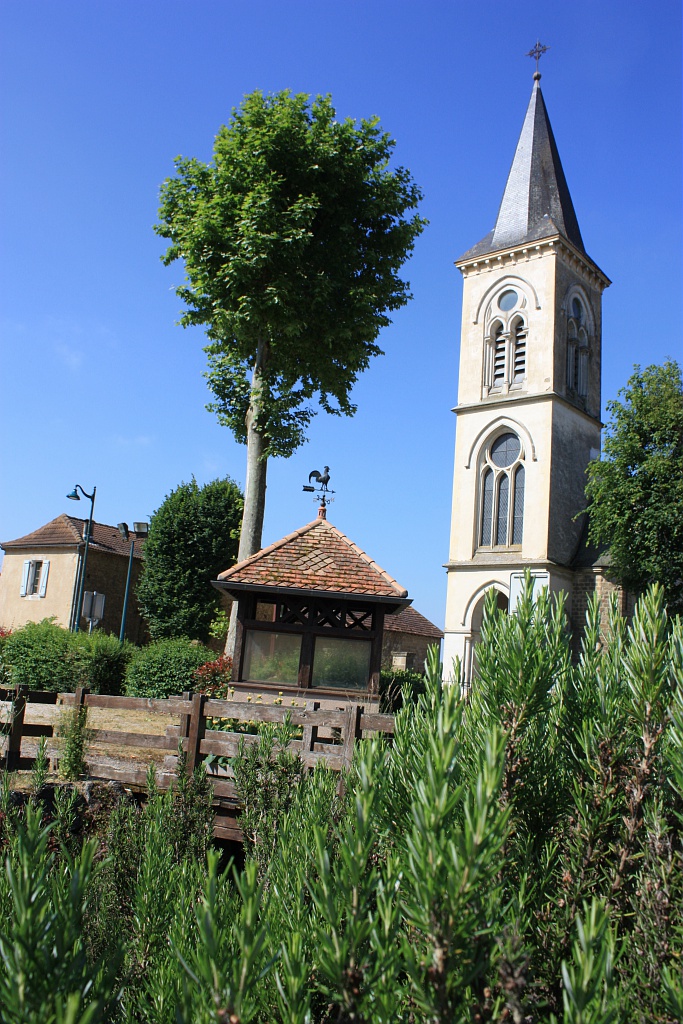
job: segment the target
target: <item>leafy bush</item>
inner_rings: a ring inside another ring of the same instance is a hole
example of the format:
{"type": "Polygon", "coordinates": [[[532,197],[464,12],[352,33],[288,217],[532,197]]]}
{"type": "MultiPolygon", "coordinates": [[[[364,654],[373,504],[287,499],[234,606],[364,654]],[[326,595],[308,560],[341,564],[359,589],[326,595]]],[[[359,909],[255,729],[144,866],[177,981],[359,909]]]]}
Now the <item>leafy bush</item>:
{"type": "Polygon", "coordinates": [[[200,666],[213,659],[213,652],[202,645],[183,637],[160,640],[136,651],[128,666],[126,674],[126,692],[129,696],[157,698],[163,698],[194,689],[196,684],[195,672],[200,666]]]}
{"type": "Polygon", "coordinates": [[[9,674],[9,679],[12,686],[24,685],[31,689],[60,692],[72,690],[74,677],[74,652],[70,633],[50,619],[45,619],[38,623],[30,622],[13,632],[4,640],[2,656],[9,674]]]}
{"type": "Polygon", "coordinates": [[[0,687],[7,687],[11,685],[9,668],[6,663],[4,655],[4,649],[7,638],[12,634],[10,630],[0,626],[0,687]]]}
{"type": "Polygon", "coordinates": [[[425,692],[424,674],[409,670],[392,670],[382,669],[380,675],[379,697],[380,701],[380,711],[384,713],[394,713],[402,708],[406,694],[410,703],[416,703],[419,695],[425,692]]]}
{"type": "Polygon", "coordinates": [[[122,692],[126,668],[135,648],[127,642],[121,644],[116,637],[100,631],[72,633],[48,618],[38,623],[31,622],[0,638],[0,664],[4,669],[7,681],[12,686],[25,685],[32,689],[62,692],[72,691],[80,684],[95,693],[118,694],[122,692]]]}
{"type": "Polygon", "coordinates": [[[222,655],[217,658],[202,665],[195,672],[195,689],[217,699],[223,699],[228,696],[228,692],[232,681],[232,657],[222,655]]]}
{"type": "Polygon", "coordinates": [[[136,597],[154,640],[185,635],[203,642],[209,640],[211,625],[220,607],[221,595],[209,583],[232,564],[237,556],[244,498],[238,487],[230,478],[212,481],[200,487],[195,480],[181,484],[167,496],[152,516],[145,546],[143,568],[136,590],[136,597]]]}
{"type": "Polygon", "coordinates": [[[135,651],[135,647],[125,640],[122,644],[116,636],[97,630],[92,633],[82,632],[71,634],[71,640],[76,672],[74,684],[86,686],[91,692],[106,695],[120,695],[123,691],[127,667],[135,651]]]}

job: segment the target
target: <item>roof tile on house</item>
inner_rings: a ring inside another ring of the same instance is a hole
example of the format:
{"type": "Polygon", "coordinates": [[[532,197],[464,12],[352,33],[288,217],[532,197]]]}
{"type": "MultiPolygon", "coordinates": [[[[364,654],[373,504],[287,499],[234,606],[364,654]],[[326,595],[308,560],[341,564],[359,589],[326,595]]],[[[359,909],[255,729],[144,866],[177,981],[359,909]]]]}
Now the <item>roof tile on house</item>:
{"type": "MultiPolygon", "coordinates": [[[[50,522],[30,533],[17,539],[5,542],[0,545],[4,550],[56,547],[75,547],[83,543],[83,533],[86,520],[62,514],[50,522]]],[[[110,552],[115,554],[128,556],[130,552],[130,541],[124,541],[116,527],[93,522],[93,533],[90,543],[91,548],[110,552]]],[[[144,539],[135,540],[134,557],[141,558],[144,546],[144,539]]]]}
{"type": "Polygon", "coordinates": [[[423,636],[439,640],[443,638],[444,634],[438,627],[412,607],[406,607],[396,614],[385,616],[384,625],[385,631],[394,631],[423,636]]]}
{"type": "Polygon", "coordinates": [[[325,519],[319,518],[219,574],[218,580],[226,584],[235,583],[266,587],[277,587],[333,593],[343,593],[402,599],[407,597],[407,590],[403,587],[345,535],[325,519]]]}

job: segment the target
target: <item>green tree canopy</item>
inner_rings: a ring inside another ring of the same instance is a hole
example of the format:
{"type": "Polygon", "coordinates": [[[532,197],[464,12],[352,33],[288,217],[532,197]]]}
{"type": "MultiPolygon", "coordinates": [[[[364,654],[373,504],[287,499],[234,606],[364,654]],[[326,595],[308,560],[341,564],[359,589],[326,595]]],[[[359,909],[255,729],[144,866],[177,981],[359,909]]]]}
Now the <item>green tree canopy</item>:
{"type": "Polygon", "coordinates": [[[208,639],[210,625],[220,605],[220,596],[209,582],[234,562],[237,554],[243,501],[239,487],[229,478],[215,480],[201,487],[194,481],[181,484],[167,496],[151,518],[149,533],[145,546],[144,564],[137,590],[137,598],[154,639],[177,636],[184,636],[204,642],[208,639]]]}
{"type": "Polygon", "coordinates": [[[426,221],[405,212],[416,207],[422,195],[405,168],[388,168],[395,142],[379,126],[378,119],[338,121],[330,98],[295,95],[287,91],[271,95],[253,92],[216,135],[213,164],[178,157],[176,176],[163,182],[157,232],[171,241],[163,261],[184,260],[187,283],[176,291],[188,306],[181,323],[204,326],[210,341],[208,379],[215,401],[210,407],[248,449],[244,518],[239,558],[247,557],[260,547],[268,456],[289,456],[304,441],[315,398],[329,413],[351,415],[355,410],[349,395],[358,375],[381,350],[376,343],[379,330],[391,322],[387,314],[408,302],[409,286],[398,274],[426,221]]]}
{"type": "Polygon", "coordinates": [[[628,589],[640,593],[651,581],[662,584],[670,611],[683,611],[683,384],[680,365],[668,359],[662,366],[652,365],[642,371],[638,365],[621,394],[622,399],[608,403],[611,420],[607,428],[603,460],[591,462],[588,469],[589,533],[591,541],[608,545],[615,577],[628,589]]]}

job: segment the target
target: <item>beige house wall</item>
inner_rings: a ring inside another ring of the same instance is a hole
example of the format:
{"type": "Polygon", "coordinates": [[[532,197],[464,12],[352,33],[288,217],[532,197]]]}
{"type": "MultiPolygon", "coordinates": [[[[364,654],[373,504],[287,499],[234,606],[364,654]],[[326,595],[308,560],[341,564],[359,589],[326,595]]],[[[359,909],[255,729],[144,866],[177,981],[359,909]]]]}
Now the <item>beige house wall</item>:
{"type": "Polygon", "coordinates": [[[73,550],[60,550],[52,548],[36,549],[30,552],[9,550],[5,552],[0,579],[0,624],[5,628],[14,629],[27,623],[53,617],[60,626],[69,627],[78,563],[78,553],[73,550]],[[38,560],[50,562],[46,592],[42,598],[35,595],[20,597],[23,568],[25,560],[38,560]]]}
{"type": "MultiPolygon", "coordinates": [[[[69,628],[75,595],[79,558],[77,550],[62,550],[51,548],[18,551],[11,548],[5,552],[0,581],[0,627],[15,629],[32,621],[36,622],[53,617],[58,625],[69,628]],[[45,596],[31,595],[20,597],[24,561],[50,561],[45,596]]],[[[104,619],[97,627],[118,636],[120,630],[128,563],[125,557],[90,547],[86,570],[85,590],[105,593],[105,606],[104,619]]],[[[134,558],[130,594],[126,622],[126,638],[137,644],[145,643],[149,638],[135,599],[135,589],[142,567],[142,559],[134,558]]],[[[85,631],[89,624],[82,618],[80,628],[85,631]]]]}

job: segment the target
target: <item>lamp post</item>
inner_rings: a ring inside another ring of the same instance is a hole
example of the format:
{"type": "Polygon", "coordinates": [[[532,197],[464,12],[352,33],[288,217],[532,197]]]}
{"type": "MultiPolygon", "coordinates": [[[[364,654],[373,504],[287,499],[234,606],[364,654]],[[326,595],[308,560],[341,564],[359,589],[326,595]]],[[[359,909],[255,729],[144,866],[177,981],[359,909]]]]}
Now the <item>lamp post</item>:
{"type": "Polygon", "coordinates": [[[118,529],[121,536],[124,541],[131,539],[128,567],[120,631],[119,639],[122,644],[125,637],[125,629],[133,562],[135,542],[139,537],[141,539],[147,536],[148,530],[148,524],[144,522],[134,522],[133,526],[132,539],[127,523],[123,522],[118,524],[118,529]]]}
{"type": "Polygon", "coordinates": [[[94,485],[92,494],[87,493],[80,484],[76,484],[72,491],[66,497],[72,500],[81,500],[77,490],[80,490],[83,496],[91,501],[90,516],[85,528],[85,545],[81,567],[81,573],[79,583],[75,619],[72,628],[72,632],[78,632],[82,612],[86,570],[89,545],[92,533],[96,488],[94,485]]]}

